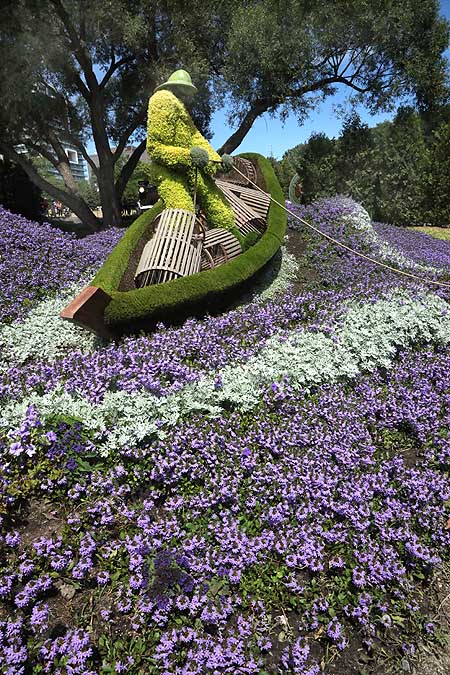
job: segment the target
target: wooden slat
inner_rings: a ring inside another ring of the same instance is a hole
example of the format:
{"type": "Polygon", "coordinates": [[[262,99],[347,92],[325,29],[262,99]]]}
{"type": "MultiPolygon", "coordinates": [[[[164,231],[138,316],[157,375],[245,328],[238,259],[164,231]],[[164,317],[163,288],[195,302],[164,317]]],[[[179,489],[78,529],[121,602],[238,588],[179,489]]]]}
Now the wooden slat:
{"type": "Polygon", "coordinates": [[[145,247],[138,266],[135,277],[137,285],[141,286],[153,283],[162,283],[178,277],[194,273],[200,269],[200,261],[203,236],[202,232],[194,236],[194,230],[198,228],[194,214],[182,209],[171,209],[162,212],[160,219],[153,237],[145,247]]]}
{"type": "Polygon", "coordinates": [[[203,248],[201,252],[201,270],[211,269],[215,267],[215,262],[213,257],[211,253],[208,249],[203,248]]]}
{"type": "Polygon", "coordinates": [[[222,244],[228,248],[240,248],[240,244],[238,240],[232,233],[225,229],[219,228],[215,228],[207,232],[205,236],[204,247],[208,248],[218,243],[222,244]]]}
{"type": "Polygon", "coordinates": [[[238,240],[232,233],[225,229],[221,228],[215,228],[206,232],[202,253],[202,269],[207,269],[213,266],[224,263],[241,254],[241,246],[238,240]],[[211,266],[211,258],[213,264],[211,266]]]}
{"type": "Polygon", "coordinates": [[[221,242],[226,238],[226,231],[220,228],[216,228],[207,232],[204,243],[204,247],[208,247],[221,242]]]}
{"type": "Polygon", "coordinates": [[[266,222],[256,211],[237,196],[234,186],[231,186],[225,181],[219,179],[215,181],[217,186],[221,189],[234,212],[235,216],[236,226],[241,233],[245,235],[253,231],[260,233],[264,231],[266,226],[266,222]]]}
{"type": "Polygon", "coordinates": [[[178,268],[183,270],[183,277],[185,274],[185,265],[184,261],[190,250],[191,242],[193,231],[193,225],[195,222],[195,216],[190,228],[190,223],[186,220],[186,212],[182,221],[182,231],[179,236],[178,242],[173,255],[174,256],[175,264],[178,268]]]}
{"type": "Polygon", "coordinates": [[[230,188],[236,193],[239,198],[243,201],[263,218],[266,219],[268,210],[270,206],[270,195],[266,193],[262,193],[256,190],[243,187],[236,188],[238,189],[230,188]]]}
{"type": "MultiPolygon", "coordinates": [[[[243,173],[254,182],[257,183],[257,176],[255,167],[251,161],[240,157],[233,157],[233,164],[243,173]]],[[[251,185],[248,180],[236,171],[232,170],[229,173],[225,174],[226,176],[225,180],[230,183],[238,184],[246,186],[247,185],[251,185]]]]}

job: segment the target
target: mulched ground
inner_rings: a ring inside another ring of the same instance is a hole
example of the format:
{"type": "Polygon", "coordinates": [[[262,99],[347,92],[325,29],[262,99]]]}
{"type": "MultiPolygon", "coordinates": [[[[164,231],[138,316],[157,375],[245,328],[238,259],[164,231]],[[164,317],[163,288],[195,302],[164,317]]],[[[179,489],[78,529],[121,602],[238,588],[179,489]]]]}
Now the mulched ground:
{"type": "Polygon", "coordinates": [[[145,246],[152,237],[153,231],[151,224],[150,223],[144,235],[142,236],[129,259],[127,268],[125,271],[118,288],[119,291],[128,291],[136,289],[134,278],[138,264],[145,246]]]}
{"type": "Polygon", "coordinates": [[[295,230],[289,230],[286,247],[289,253],[294,255],[299,264],[299,268],[296,279],[293,284],[293,288],[295,292],[301,292],[308,286],[314,285],[320,283],[320,277],[316,270],[309,264],[305,257],[308,242],[304,235],[295,230]]]}
{"type": "Polygon", "coordinates": [[[450,565],[445,565],[434,573],[432,581],[428,590],[430,603],[430,618],[435,624],[437,628],[442,634],[442,643],[422,645],[413,666],[412,671],[413,675],[449,675],[450,671],[450,565]]]}

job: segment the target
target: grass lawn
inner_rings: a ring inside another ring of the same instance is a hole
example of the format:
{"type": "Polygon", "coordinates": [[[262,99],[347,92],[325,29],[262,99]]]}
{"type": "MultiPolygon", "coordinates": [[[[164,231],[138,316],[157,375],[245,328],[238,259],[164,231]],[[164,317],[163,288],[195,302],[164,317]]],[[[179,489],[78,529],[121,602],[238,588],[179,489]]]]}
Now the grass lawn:
{"type": "Polygon", "coordinates": [[[427,234],[435,238],[440,239],[446,241],[450,241],[450,228],[445,228],[426,226],[419,227],[411,227],[406,229],[412,230],[427,234]]]}

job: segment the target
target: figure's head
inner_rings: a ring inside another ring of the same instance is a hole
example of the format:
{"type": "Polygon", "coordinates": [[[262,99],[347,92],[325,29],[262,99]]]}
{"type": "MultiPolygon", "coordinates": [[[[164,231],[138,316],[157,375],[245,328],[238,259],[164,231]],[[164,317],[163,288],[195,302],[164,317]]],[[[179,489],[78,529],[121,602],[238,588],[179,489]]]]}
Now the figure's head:
{"type": "Polygon", "coordinates": [[[179,69],[170,75],[167,81],[155,88],[154,92],[161,90],[166,89],[174,93],[177,97],[186,102],[190,101],[197,92],[197,88],[192,83],[191,77],[188,72],[182,69],[179,69]]]}

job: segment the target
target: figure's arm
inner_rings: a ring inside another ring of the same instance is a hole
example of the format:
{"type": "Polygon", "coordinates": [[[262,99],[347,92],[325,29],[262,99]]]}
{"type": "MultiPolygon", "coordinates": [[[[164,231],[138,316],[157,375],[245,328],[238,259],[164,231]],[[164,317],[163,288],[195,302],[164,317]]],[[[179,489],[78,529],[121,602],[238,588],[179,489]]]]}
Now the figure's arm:
{"type": "Polygon", "coordinates": [[[208,152],[210,162],[203,170],[203,172],[209,175],[213,175],[220,169],[220,165],[213,162],[220,162],[221,158],[219,154],[214,150],[210,144],[202,135],[196,128],[192,139],[193,145],[198,146],[202,148],[208,152]]]}
{"type": "Polygon", "coordinates": [[[193,137],[193,145],[198,146],[206,150],[208,154],[210,161],[216,161],[220,162],[221,159],[218,153],[214,150],[210,144],[202,135],[196,128],[193,137]]]}
{"type": "Polygon", "coordinates": [[[178,110],[174,107],[171,95],[167,96],[167,92],[161,91],[153,95],[149,100],[148,119],[147,150],[152,160],[170,168],[183,167],[187,168],[192,166],[192,161],[190,156],[189,149],[173,145],[178,115],[178,110]]]}

